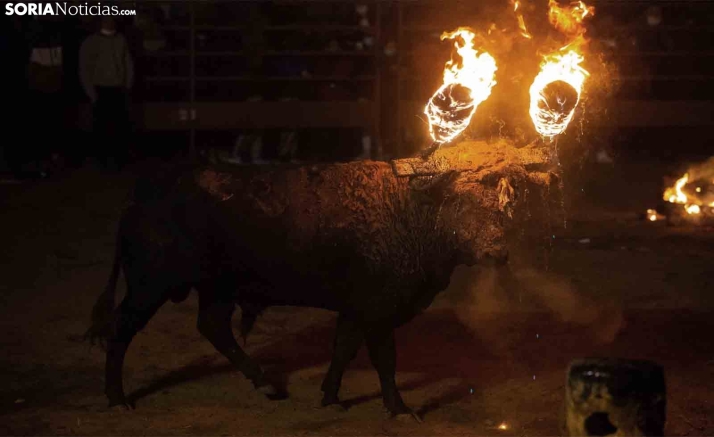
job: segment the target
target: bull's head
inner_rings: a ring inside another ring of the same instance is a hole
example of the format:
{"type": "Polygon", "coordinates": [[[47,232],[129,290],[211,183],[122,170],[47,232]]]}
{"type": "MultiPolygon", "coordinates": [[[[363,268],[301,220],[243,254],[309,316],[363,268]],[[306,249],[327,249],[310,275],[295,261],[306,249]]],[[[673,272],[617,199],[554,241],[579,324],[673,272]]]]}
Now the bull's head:
{"type": "Polygon", "coordinates": [[[485,258],[505,259],[507,254],[505,238],[508,226],[518,221],[520,201],[525,191],[537,186],[545,187],[551,184],[554,175],[550,172],[552,159],[547,150],[531,146],[519,149],[504,140],[493,144],[481,142],[465,142],[451,147],[439,149],[427,159],[415,158],[392,161],[393,171],[397,177],[408,178],[411,191],[422,200],[437,205],[438,223],[455,239],[460,263],[471,265],[485,258]]]}

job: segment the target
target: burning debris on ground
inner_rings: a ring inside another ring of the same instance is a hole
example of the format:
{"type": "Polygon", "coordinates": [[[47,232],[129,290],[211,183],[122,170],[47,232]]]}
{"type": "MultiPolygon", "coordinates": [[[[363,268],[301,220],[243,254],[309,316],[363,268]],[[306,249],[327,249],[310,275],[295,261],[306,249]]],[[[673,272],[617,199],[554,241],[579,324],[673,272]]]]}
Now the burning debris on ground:
{"type": "Polygon", "coordinates": [[[685,174],[677,178],[669,177],[665,179],[666,187],[663,192],[661,206],[657,209],[647,209],[647,219],[651,221],[666,219],[667,223],[672,225],[687,224],[710,226],[714,224],[714,157],[706,161],[689,167],[685,174]]]}

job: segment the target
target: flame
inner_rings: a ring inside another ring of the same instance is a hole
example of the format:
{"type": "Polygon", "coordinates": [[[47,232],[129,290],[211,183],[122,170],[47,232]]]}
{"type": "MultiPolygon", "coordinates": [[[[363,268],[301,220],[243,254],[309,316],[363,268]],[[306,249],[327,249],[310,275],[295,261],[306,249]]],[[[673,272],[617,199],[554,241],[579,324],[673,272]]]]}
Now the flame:
{"type": "Polygon", "coordinates": [[[689,179],[689,175],[687,172],[684,176],[677,180],[674,186],[665,190],[664,196],[664,200],[665,200],[671,203],[686,204],[688,200],[688,196],[681,190],[687,183],[689,179]]]}
{"type": "Polygon", "coordinates": [[[518,12],[520,6],[520,2],[517,0],[512,0],[514,7],[513,11],[516,15],[518,22],[519,27],[521,31],[521,35],[527,39],[531,39],[532,35],[528,31],[525,25],[525,22],[522,14],[518,12]]]}
{"type": "MultiPolygon", "coordinates": [[[[703,204],[696,200],[692,199],[684,192],[684,188],[689,181],[689,173],[685,173],[682,177],[675,182],[674,186],[666,189],[663,196],[664,200],[672,203],[685,205],[683,206],[688,215],[696,215],[701,213],[703,204]]],[[[714,201],[709,206],[714,208],[714,201]]],[[[697,192],[701,192],[700,188],[697,192]]]]}
{"type": "Polygon", "coordinates": [[[647,211],[648,219],[653,222],[657,220],[658,218],[658,216],[656,210],[652,209],[648,209],[647,211]]]}
{"type": "Polygon", "coordinates": [[[582,35],[584,32],[583,22],[586,17],[594,15],[594,7],[590,7],[581,1],[574,2],[568,7],[560,7],[556,0],[549,0],[549,10],[548,14],[549,22],[559,31],[566,35],[582,35]]]}
{"type": "Polygon", "coordinates": [[[502,423],[498,426],[499,431],[500,430],[506,430],[508,429],[508,425],[504,422],[502,423]]]}
{"type": "Polygon", "coordinates": [[[686,212],[691,215],[692,214],[700,214],[701,210],[699,206],[700,205],[693,204],[691,205],[686,205],[685,208],[686,212]]]}
{"type": "Polygon", "coordinates": [[[551,138],[565,131],[573,117],[581,96],[584,83],[589,74],[580,64],[585,60],[581,49],[587,42],[584,37],[585,29],[582,23],[586,17],[594,15],[594,8],[588,6],[581,1],[573,3],[568,7],[560,7],[556,0],[549,0],[549,8],[548,17],[551,24],[559,31],[567,36],[569,42],[563,47],[553,53],[545,55],[540,67],[540,71],[530,88],[530,104],[529,113],[536,129],[539,134],[545,137],[551,138]],[[567,84],[572,90],[563,88],[567,84]],[[569,98],[567,94],[575,94],[569,98]]]}
{"type": "Polygon", "coordinates": [[[529,112],[537,132],[542,136],[551,138],[563,132],[567,127],[573,117],[576,107],[579,102],[583,84],[589,73],[578,65],[585,59],[572,49],[564,54],[554,54],[546,57],[541,66],[541,70],[530,87],[530,107],[529,112]],[[546,89],[549,85],[559,81],[564,82],[574,89],[577,95],[574,103],[568,101],[567,97],[558,95],[555,102],[550,102],[546,93],[546,89]]]}
{"type": "Polygon", "coordinates": [[[453,59],[447,62],[444,71],[444,79],[443,84],[434,94],[427,104],[424,111],[428,118],[431,137],[437,143],[442,144],[451,141],[467,127],[478,106],[490,96],[492,87],[496,84],[495,73],[497,69],[495,60],[488,52],[478,52],[474,47],[475,34],[467,28],[459,28],[452,32],[446,32],[441,35],[441,40],[450,39],[455,39],[456,51],[462,62],[457,62],[453,59]]]}

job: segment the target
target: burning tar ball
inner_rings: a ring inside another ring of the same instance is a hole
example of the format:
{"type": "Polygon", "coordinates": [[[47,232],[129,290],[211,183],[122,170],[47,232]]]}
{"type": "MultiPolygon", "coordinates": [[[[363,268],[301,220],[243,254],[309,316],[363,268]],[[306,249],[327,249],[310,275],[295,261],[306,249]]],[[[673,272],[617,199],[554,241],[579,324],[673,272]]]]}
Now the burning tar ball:
{"type": "Polygon", "coordinates": [[[546,85],[540,94],[545,98],[537,103],[540,110],[558,113],[561,117],[565,117],[573,111],[578,101],[578,93],[571,85],[563,81],[557,80],[546,85]]]}
{"type": "Polygon", "coordinates": [[[475,110],[474,99],[472,98],[470,89],[459,84],[449,84],[443,86],[429,101],[426,112],[429,118],[431,131],[434,141],[441,143],[445,143],[451,140],[467,127],[475,110]]]}

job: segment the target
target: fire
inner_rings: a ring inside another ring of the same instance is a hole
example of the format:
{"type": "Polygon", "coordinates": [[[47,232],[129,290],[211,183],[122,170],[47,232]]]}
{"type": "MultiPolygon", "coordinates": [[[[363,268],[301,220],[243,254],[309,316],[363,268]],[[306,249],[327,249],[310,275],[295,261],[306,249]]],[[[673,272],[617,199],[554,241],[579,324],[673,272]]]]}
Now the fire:
{"type": "Polygon", "coordinates": [[[530,105],[529,112],[537,132],[542,136],[551,138],[563,132],[567,127],[573,117],[576,107],[579,102],[583,84],[589,73],[578,65],[585,59],[572,49],[563,54],[555,54],[546,56],[539,73],[530,88],[530,105]],[[563,84],[570,86],[572,90],[564,89],[563,84]],[[571,96],[566,95],[570,92],[571,96]]]}
{"type": "Polygon", "coordinates": [[[678,179],[673,187],[666,189],[664,195],[664,199],[671,203],[687,204],[688,197],[682,190],[687,183],[689,179],[689,175],[687,172],[682,178],[678,179]]]}
{"type": "MultiPolygon", "coordinates": [[[[714,208],[714,201],[707,205],[702,199],[697,198],[696,194],[693,199],[685,193],[685,187],[690,181],[690,173],[685,173],[682,177],[678,179],[672,187],[666,189],[663,196],[664,200],[672,203],[685,205],[683,206],[688,215],[697,215],[702,213],[702,207],[707,206],[714,208]]],[[[698,187],[694,190],[698,193],[702,192],[701,187],[698,187]]]]}
{"type": "Polygon", "coordinates": [[[531,39],[532,35],[528,31],[525,25],[525,22],[522,14],[518,11],[520,6],[520,2],[518,0],[512,1],[514,8],[514,12],[517,18],[519,27],[521,31],[521,35],[527,39],[531,39]]]}
{"type": "Polygon", "coordinates": [[[687,205],[686,204],[685,209],[688,214],[700,214],[701,212],[699,205],[693,204],[691,205],[687,205]]]}
{"type": "Polygon", "coordinates": [[[446,32],[441,35],[441,40],[450,39],[455,39],[456,51],[460,58],[460,63],[452,59],[445,64],[443,85],[434,94],[427,104],[424,111],[428,118],[431,137],[438,144],[447,143],[459,135],[469,124],[478,106],[490,96],[491,90],[496,83],[495,74],[497,68],[495,59],[486,51],[479,53],[474,47],[475,34],[467,28],[459,28],[452,32],[446,32]]]}
{"type": "Polygon", "coordinates": [[[500,430],[506,430],[508,429],[508,425],[504,422],[502,423],[498,426],[499,431],[500,430]]]}
{"type": "Polygon", "coordinates": [[[560,7],[556,0],[549,0],[549,10],[548,14],[549,22],[559,31],[567,35],[580,35],[585,32],[582,23],[586,17],[594,15],[594,8],[588,6],[581,1],[571,3],[570,7],[560,7]]]}
{"type": "Polygon", "coordinates": [[[549,0],[549,10],[548,17],[551,24],[559,31],[567,36],[569,41],[566,45],[557,51],[544,56],[539,72],[530,88],[530,104],[529,113],[537,132],[544,137],[551,138],[565,131],[574,116],[575,110],[579,102],[584,83],[589,74],[580,64],[584,61],[584,55],[580,52],[586,41],[584,37],[585,29],[582,23],[586,17],[594,15],[594,8],[586,5],[582,1],[576,2],[567,7],[560,7],[555,0],[549,0]]]}

